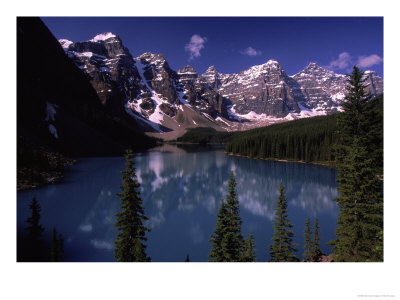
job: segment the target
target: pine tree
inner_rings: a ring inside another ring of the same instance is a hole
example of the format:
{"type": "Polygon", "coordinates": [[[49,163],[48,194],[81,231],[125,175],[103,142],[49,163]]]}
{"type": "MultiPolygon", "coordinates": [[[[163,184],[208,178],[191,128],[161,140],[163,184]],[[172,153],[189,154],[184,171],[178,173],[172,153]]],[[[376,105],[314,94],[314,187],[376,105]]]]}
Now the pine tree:
{"type": "Polygon", "coordinates": [[[319,235],[320,229],[319,225],[318,218],[315,219],[314,231],[314,235],[312,243],[312,260],[314,261],[318,261],[318,260],[322,254],[321,250],[320,249],[320,242],[319,244],[320,239],[319,235]]]}
{"type": "Polygon", "coordinates": [[[26,240],[26,249],[27,253],[26,257],[27,261],[43,261],[44,259],[43,255],[44,251],[42,237],[44,230],[43,226],[40,223],[40,213],[41,209],[39,204],[35,197],[31,201],[30,207],[32,214],[26,221],[29,224],[27,228],[26,228],[28,232],[26,240]]]}
{"type": "Polygon", "coordinates": [[[338,144],[335,150],[335,154],[338,174],[339,196],[336,200],[340,210],[336,230],[337,239],[333,242],[334,248],[333,252],[335,261],[373,261],[380,259],[372,249],[381,242],[375,238],[383,228],[383,197],[381,191],[382,186],[378,175],[382,174],[381,139],[381,130],[376,128],[376,123],[380,123],[380,116],[369,112],[371,96],[365,92],[363,73],[355,66],[351,75],[348,75],[348,93],[342,105],[344,111],[338,116],[338,144]]]}
{"type": "Polygon", "coordinates": [[[211,262],[223,262],[225,258],[224,257],[224,253],[222,247],[222,241],[228,226],[227,212],[226,204],[222,198],[219,209],[217,213],[217,222],[215,227],[214,232],[211,236],[210,241],[212,243],[212,247],[209,256],[211,262]]]}
{"type": "Polygon", "coordinates": [[[211,262],[235,262],[240,261],[243,244],[243,238],[241,234],[241,219],[239,215],[239,201],[236,192],[236,183],[233,172],[231,172],[228,184],[228,193],[225,202],[223,199],[217,214],[217,222],[215,230],[210,239],[212,246],[209,256],[211,262]]]}
{"type": "Polygon", "coordinates": [[[117,215],[117,220],[115,225],[118,231],[117,238],[115,242],[116,246],[114,252],[117,261],[124,262],[139,262],[150,261],[150,258],[145,254],[146,246],[144,243],[147,239],[145,234],[150,231],[150,228],[144,226],[143,222],[149,219],[144,215],[144,210],[139,190],[140,186],[137,180],[133,160],[133,153],[131,149],[127,150],[125,155],[126,161],[125,170],[121,172],[123,185],[120,188],[122,192],[116,195],[121,198],[121,211],[117,215]]]}
{"type": "Polygon", "coordinates": [[[243,250],[242,252],[241,259],[239,259],[243,262],[256,262],[255,249],[254,238],[252,233],[250,233],[249,237],[244,240],[243,250]]]}
{"type": "Polygon", "coordinates": [[[384,256],[383,249],[383,231],[382,229],[379,233],[378,231],[377,239],[376,237],[377,241],[378,241],[373,249],[374,254],[377,259],[377,261],[383,261],[383,254],[384,256]]]}
{"type": "Polygon", "coordinates": [[[185,260],[185,262],[190,262],[189,255],[188,253],[185,260]]]}
{"type": "Polygon", "coordinates": [[[287,208],[287,204],[284,193],[284,188],[282,182],[280,185],[280,194],[275,212],[274,231],[272,239],[272,244],[270,247],[270,254],[271,258],[270,261],[275,262],[279,262],[288,261],[288,262],[299,261],[294,252],[298,250],[294,248],[298,246],[292,241],[294,234],[292,230],[289,229],[294,226],[288,221],[287,208]]]}
{"type": "Polygon", "coordinates": [[[303,256],[306,261],[312,261],[313,259],[313,255],[312,251],[313,247],[312,236],[312,231],[310,219],[311,218],[307,218],[305,225],[304,234],[304,249],[303,256]]]}
{"type": "Polygon", "coordinates": [[[57,238],[57,233],[55,228],[53,227],[52,233],[51,246],[50,260],[51,262],[55,262],[59,261],[59,242],[57,238]]]}
{"type": "Polygon", "coordinates": [[[239,261],[243,245],[243,238],[241,232],[241,219],[239,215],[239,202],[236,191],[236,184],[235,177],[232,171],[228,183],[228,194],[226,198],[227,222],[227,228],[222,240],[221,243],[223,249],[225,261],[230,261],[232,262],[239,261]]]}

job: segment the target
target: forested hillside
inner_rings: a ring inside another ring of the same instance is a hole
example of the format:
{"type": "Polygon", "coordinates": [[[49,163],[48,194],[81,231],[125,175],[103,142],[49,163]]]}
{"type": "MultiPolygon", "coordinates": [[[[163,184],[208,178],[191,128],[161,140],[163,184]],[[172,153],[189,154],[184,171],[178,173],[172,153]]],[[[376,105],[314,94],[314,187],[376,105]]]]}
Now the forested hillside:
{"type": "MultiPolygon", "coordinates": [[[[333,148],[336,142],[337,120],[338,114],[297,120],[235,134],[229,141],[225,150],[229,153],[257,158],[270,159],[279,159],[312,162],[322,162],[333,163],[335,159],[333,148]]],[[[383,141],[383,96],[381,95],[370,101],[369,107],[376,129],[382,133],[379,140],[377,141],[379,149],[383,149],[382,145],[383,141]]]]}
{"type": "Polygon", "coordinates": [[[257,158],[270,159],[281,159],[311,162],[316,162],[320,161],[329,162],[334,161],[334,157],[332,149],[334,142],[334,133],[336,129],[336,115],[330,115],[328,116],[316,117],[308,119],[302,119],[274,125],[260,129],[249,131],[248,134],[243,134],[229,141],[226,147],[226,151],[230,153],[257,158]]]}

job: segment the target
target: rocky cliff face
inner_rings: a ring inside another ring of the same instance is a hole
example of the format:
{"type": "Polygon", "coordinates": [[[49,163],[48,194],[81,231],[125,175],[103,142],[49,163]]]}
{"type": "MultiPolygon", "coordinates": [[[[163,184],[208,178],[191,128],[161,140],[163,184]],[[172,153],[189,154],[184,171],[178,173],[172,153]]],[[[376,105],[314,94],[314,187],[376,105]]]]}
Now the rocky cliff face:
{"type": "Polygon", "coordinates": [[[107,98],[99,99],[99,92],[100,86],[96,86],[97,82],[105,85],[120,84],[122,80],[111,75],[107,76],[99,70],[106,67],[105,60],[122,53],[122,48],[111,45],[95,44],[96,50],[99,54],[89,53],[88,43],[77,44],[64,40],[60,44],[65,48],[71,47],[74,61],[68,58],[59,43],[39,18],[22,17],[17,19],[17,129],[19,157],[26,158],[24,162],[30,161],[29,154],[35,149],[44,149],[39,152],[57,152],[69,156],[121,155],[127,147],[131,147],[137,151],[141,151],[155,145],[155,141],[141,133],[135,121],[120,122],[116,115],[107,113],[102,104],[107,98]],[[88,68],[88,72],[82,72],[77,66],[88,68]],[[101,79],[88,81],[88,77],[101,79]]]}
{"type": "Polygon", "coordinates": [[[128,49],[124,47],[119,37],[109,33],[96,35],[92,40],[74,43],[67,40],[60,40],[60,43],[70,58],[74,61],[77,66],[85,72],[89,78],[92,85],[95,89],[101,101],[109,111],[120,115],[124,109],[126,103],[126,99],[135,99],[140,92],[141,88],[139,78],[139,74],[134,61],[128,49]]]}
{"type": "MultiPolygon", "coordinates": [[[[336,112],[346,94],[346,76],[342,74],[337,74],[332,71],[327,70],[319,66],[315,63],[311,62],[305,69],[290,77],[295,80],[296,86],[292,89],[294,89],[299,100],[303,105],[314,110],[330,112],[336,112]]],[[[383,81],[375,72],[367,71],[365,73],[367,89],[372,95],[378,95],[383,93],[383,81]]]]}
{"type": "MultiPolygon", "coordinates": [[[[227,129],[244,119],[251,120],[292,119],[333,113],[340,109],[340,105],[346,94],[346,76],[323,68],[312,62],[305,69],[292,76],[288,76],[277,60],[270,60],[263,64],[252,67],[236,74],[221,74],[214,66],[210,66],[202,76],[189,65],[177,71],[172,70],[163,55],[147,52],[134,59],[128,49],[124,47],[119,37],[111,33],[102,33],[88,41],[75,43],[67,40],[59,41],[68,55],[88,76],[101,101],[109,111],[123,118],[130,117],[140,121],[146,130],[162,132],[175,129],[183,125],[181,120],[185,119],[185,126],[194,127],[199,125],[187,115],[188,109],[194,111],[198,121],[204,121],[211,127],[223,127],[227,129]]],[[[383,80],[374,72],[366,70],[368,89],[374,96],[383,92],[383,80]]]]}
{"type": "Polygon", "coordinates": [[[209,68],[205,74],[203,74],[204,81],[210,85],[231,103],[233,111],[241,116],[251,112],[258,114],[265,114],[269,116],[284,117],[290,112],[298,112],[299,108],[297,104],[290,85],[289,84],[290,79],[280,65],[276,60],[269,60],[267,63],[253,67],[237,74],[220,74],[213,68],[209,68]]]}

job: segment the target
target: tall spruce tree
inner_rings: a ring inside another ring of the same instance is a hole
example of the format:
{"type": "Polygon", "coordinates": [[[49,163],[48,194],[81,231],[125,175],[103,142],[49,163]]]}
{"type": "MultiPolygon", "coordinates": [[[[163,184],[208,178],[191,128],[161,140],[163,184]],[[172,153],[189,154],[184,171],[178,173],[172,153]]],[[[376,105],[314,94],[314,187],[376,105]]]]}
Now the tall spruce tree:
{"type": "Polygon", "coordinates": [[[337,222],[336,233],[337,239],[333,242],[334,248],[333,252],[335,261],[349,261],[353,262],[366,261],[379,261],[381,256],[372,251],[382,244],[377,237],[383,228],[383,196],[381,191],[382,185],[378,177],[383,173],[382,162],[382,140],[382,129],[377,129],[377,124],[381,124],[380,115],[373,114],[369,111],[371,96],[365,92],[365,82],[364,73],[355,65],[352,74],[348,75],[348,93],[342,105],[344,111],[338,116],[338,144],[335,149],[335,153],[338,175],[337,180],[339,184],[339,196],[336,200],[340,210],[337,222]]]}
{"type": "Polygon", "coordinates": [[[312,261],[313,259],[313,252],[312,254],[313,247],[312,234],[312,230],[311,225],[310,218],[307,218],[305,225],[304,234],[304,249],[303,256],[306,261],[312,261]]]}
{"type": "Polygon", "coordinates": [[[241,261],[244,262],[256,262],[254,237],[252,233],[250,233],[249,237],[244,240],[243,251],[242,250],[241,261]]]}
{"type": "Polygon", "coordinates": [[[222,240],[221,243],[223,249],[225,260],[234,262],[240,261],[240,257],[243,245],[243,238],[241,232],[241,224],[242,222],[239,213],[239,202],[238,197],[236,191],[236,182],[233,171],[232,173],[231,171],[228,183],[228,194],[226,198],[227,222],[227,228],[222,240]]]}
{"type": "Polygon", "coordinates": [[[44,230],[43,226],[40,223],[40,213],[41,209],[36,197],[33,197],[30,207],[31,211],[31,216],[25,221],[29,224],[26,228],[28,232],[26,240],[26,247],[24,247],[26,252],[26,260],[36,262],[44,260],[44,247],[42,237],[44,230]]]}
{"type": "Polygon", "coordinates": [[[297,246],[293,241],[294,232],[290,230],[293,226],[288,219],[287,202],[284,193],[284,187],[282,183],[280,185],[280,194],[275,212],[274,229],[272,240],[272,244],[270,247],[270,254],[271,258],[270,261],[275,262],[282,262],[286,261],[289,262],[298,261],[298,259],[294,253],[298,250],[294,248],[297,246]]]}
{"type": "Polygon", "coordinates": [[[322,254],[322,252],[320,249],[320,239],[319,234],[320,230],[318,218],[315,219],[314,231],[314,235],[312,243],[312,260],[317,261],[319,261],[318,260],[322,254]]]}
{"type": "Polygon", "coordinates": [[[211,237],[212,247],[209,255],[210,261],[217,262],[235,262],[240,261],[243,245],[243,238],[241,232],[241,219],[239,215],[239,202],[236,191],[236,181],[233,172],[231,172],[228,184],[228,193],[225,202],[223,199],[217,214],[217,222],[215,230],[211,237]]]}
{"type": "Polygon", "coordinates": [[[120,197],[121,203],[121,211],[117,215],[117,220],[115,225],[118,231],[117,238],[115,242],[116,246],[114,252],[117,261],[124,262],[139,262],[150,261],[145,252],[146,248],[145,242],[147,241],[146,232],[150,232],[150,228],[144,226],[144,221],[148,220],[144,213],[144,210],[139,190],[140,186],[137,180],[133,160],[133,153],[131,149],[127,149],[125,156],[126,160],[125,170],[121,172],[123,185],[120,188],[122,192],[116,195],[120,197]]]}
{"type": "Polygon", "coordinates": [[[217,213],[217,221],[216,226],[212,235],[211,236],[210,241],[212,244],[211,251],[209,255],[209,262],[221,262],[225,261],[224,253],[222,246],[222,241],[228,226],[227,211],[226,204],[222,198],[220,206],[217,213]]]}

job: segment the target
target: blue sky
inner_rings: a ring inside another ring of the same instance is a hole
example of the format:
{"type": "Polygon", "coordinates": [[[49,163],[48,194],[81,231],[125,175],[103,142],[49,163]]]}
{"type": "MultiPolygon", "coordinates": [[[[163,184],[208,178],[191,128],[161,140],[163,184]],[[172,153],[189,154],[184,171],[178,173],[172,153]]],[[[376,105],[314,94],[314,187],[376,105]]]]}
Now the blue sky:
{"type": "Polygon", "coordinates": [[[65,38],[75,42],[89,40],[98,33],[111,32],[120,36],[123,43],[135,57],[147,51],[164,54],[172,69],[177,70],[189,64],[195,68],[198,73],[202,73],[212,64],[222,73],[236,73],[255,65],[264,63],[270,59],[277,59],[289,76],[301,71],[311,61],[339,73],[349,72],[355,63],[365,70],[373,70],[383,77],[383,17],[377,17],[184,17],[43,17],[42,19],[57,39],[65,38]]]}

